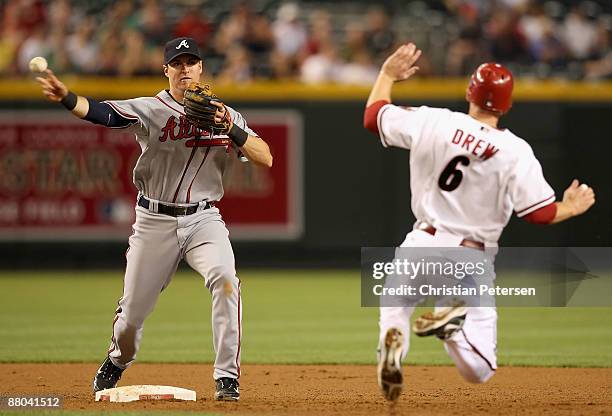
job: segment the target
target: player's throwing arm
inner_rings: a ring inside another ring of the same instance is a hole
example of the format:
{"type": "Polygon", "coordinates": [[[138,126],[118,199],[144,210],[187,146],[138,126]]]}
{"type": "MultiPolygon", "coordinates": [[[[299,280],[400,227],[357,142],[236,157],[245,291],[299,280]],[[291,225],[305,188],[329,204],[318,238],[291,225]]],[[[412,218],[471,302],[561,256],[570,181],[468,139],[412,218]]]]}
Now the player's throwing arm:
{"type": "Polygon", "coordinates": [[[181,260],[185,260],[203,279],[212,296],[213,345],[215,350],[214,377],[216,390],[214,397],[218,400],[236,401],[240,398],[239,385],[242,337],[241,321],[243,313],[240,282],[237,275],[233,250],[229,238],[229,234],[216,203],[223,197],[223,173],[232,157],[244,155],[248,161],[267,167],[272,166],[272,156],[268,145],[249,125],[241,113],[227,105],[207,87],[199,83],[203,70],[203,61],[196,42],[190,38],[176,38],[166,43],[160,69],[168,80],[168,87],[153,96],[101,102],[74,94],[47,68],[37,79],[47,100],[61,104],[78,117],[103,126],[123,129],[133,134],[142,151],[133,170],[134,185],[138,190],[132,234],[129,238],[123,293],[116,308],[111,341],[106,357],[93,379],[93,393],[116,387],[122,374],[136,359],[144,329],[144,321],[153,310],[160,294],[169,284],[181,260]]]}

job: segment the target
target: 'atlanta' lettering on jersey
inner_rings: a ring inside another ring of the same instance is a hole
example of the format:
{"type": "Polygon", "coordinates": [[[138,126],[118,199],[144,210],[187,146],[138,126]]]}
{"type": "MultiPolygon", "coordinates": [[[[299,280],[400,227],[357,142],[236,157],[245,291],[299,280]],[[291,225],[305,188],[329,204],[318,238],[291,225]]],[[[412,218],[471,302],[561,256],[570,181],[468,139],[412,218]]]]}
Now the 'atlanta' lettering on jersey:
{"type": "MultiPolygon", "coordinates": [[[[140,192],[155,200],[177,203],[191,203],[204,200],[219,201],[223,195],[222,176],[229,157],[236,156],[228,151],[234,146],[227,135],[215,135],[211,138],[209,133],[195,127],[186,120],[183,107],[174,100],[167,90],[163,90],[155,96],[116,101],[108,101],[112,108],[133,123],[126,129],[134,133],[142,151],[134,169],[134,183],[140,192]],[[209,148],[202,152],[195,151],[201,147],[209,148]],[[153,164],[157,169],[150,169],[153,164]]],[[[249,128],[241,113],[226,105],[234,123],[252,135],[257,136],[255,132],[249,128]]]]}

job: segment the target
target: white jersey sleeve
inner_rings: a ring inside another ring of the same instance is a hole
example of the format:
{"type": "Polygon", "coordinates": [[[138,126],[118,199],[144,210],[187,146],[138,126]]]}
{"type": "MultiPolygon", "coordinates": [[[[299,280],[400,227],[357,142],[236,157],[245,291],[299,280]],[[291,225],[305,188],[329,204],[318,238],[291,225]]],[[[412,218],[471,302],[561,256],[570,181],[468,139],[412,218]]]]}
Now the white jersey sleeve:
{"type": "Polygon", "coordinates": [[[423,136],[424,131],[429,122],[430,124],[441,109],[430,108],[426,106],[416,107],[401,107],[391,104],[387,104],[380,109],[377,118],[378,129],[380,133],[380,138],[384,147],[390,146],[407,149],[411,149],[416,146],[423,136]]]}
{"type": "Polygon", "coordinates": [[[508,186],[509,196],[512,202],[515,211],[518,217],[522,217],[530,213],[555,201],[556,199],[554,191],[544,177],[542,168],[529,145],[518,161],[512,168],[508,182],[508,186]]]}
{"type": "Polygon", "coordinates": [[[149,103],[150,99],[149,97],[144,97],[140,98],[137,98],[125,100],[110,100],[103,102],[109,104],[114,111],[121,116],[132,121],[129,125],[124,128],[131,132],[145,136],[149,134],[148,133],[150,122],[150,111],[151,107],[149,103]]]}

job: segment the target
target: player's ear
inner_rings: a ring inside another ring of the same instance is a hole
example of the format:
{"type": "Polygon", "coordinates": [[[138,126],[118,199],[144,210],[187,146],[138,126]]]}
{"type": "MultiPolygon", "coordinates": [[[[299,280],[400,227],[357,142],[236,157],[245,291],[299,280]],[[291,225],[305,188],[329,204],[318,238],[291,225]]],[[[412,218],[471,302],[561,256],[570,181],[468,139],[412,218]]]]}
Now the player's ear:
{"type": "Polygon", "coordinates": [[[169,78],[168,71],[168,67],[167,65],[163,65],[163,67],[164,75],[169,78]]]}
{"type": "Polygon", "coordinates": [[[199,74],[202,74],[203,70],[203,62],[201,59],[199,62],[199,74]]]}

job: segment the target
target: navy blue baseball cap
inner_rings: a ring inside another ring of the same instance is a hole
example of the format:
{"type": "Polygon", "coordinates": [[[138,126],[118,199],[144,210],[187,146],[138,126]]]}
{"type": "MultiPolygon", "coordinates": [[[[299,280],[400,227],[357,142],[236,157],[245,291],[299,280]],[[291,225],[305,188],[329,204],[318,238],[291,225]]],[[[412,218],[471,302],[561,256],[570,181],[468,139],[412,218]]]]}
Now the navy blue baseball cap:
{"type": "Polygon", "coordinates": [[[180,55],[185,54],[189,54],[194,56],[201,60],[202,60],[199,49],[196,42],[193,38],[183,37],[179,37],[181,38],[176,38],[166,43],[164,51],[164,64],[166,65],[175,58],[180,55]]]}

